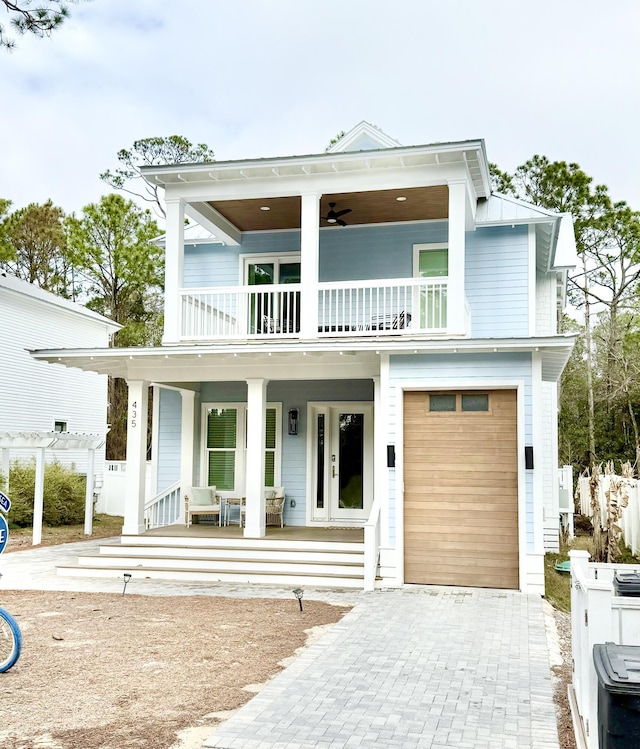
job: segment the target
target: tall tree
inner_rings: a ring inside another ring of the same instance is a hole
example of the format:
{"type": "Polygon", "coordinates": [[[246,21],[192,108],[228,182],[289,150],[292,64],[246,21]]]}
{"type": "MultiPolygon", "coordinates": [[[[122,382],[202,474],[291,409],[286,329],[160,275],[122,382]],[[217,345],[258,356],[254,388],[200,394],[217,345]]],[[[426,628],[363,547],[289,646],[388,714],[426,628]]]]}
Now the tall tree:
{"type": "MultiPolygon", "coordinates": [[[[48,36],[64,22],[69,16],[69,3],[75,0],[39,0],[37,6],[33,7],[33,0],[21,0],[15,2],[11,0],[0,0],[5,7],[9,15],[9,23],[14,32],[19,35],[32,34],[41,38],[48,36]]],[[[7,35],[4,28],[0,23],[0,48],[12,50],[15,46],[15,41],[7,35]]]]}
{"type": "Polygon", "coordinates": [[[576,164],[563,161],[552,162],[545,156],[536,155],[518,167],[511,175],[498,169],[495,165],[491,165],[492,180],[496,189],[550,210],[571,213],[573,217],[577,248],[583,264],[582,269],[569,278],[569,294],[574,305],[583,309],[585,320],[585,347],[588,406],[589,451],[591,460],[595,459],[596,448],[595,431],[595,407],[593,381],[593,346],[591,341],[592,305],[598,301],[591,293],[595,281],[594,274],[597,270],[590,255],[602,240],[600,223],[612,206],[607,188],[603,185],[594,185],[593,180],[576,164]]]}
{"type": "MultiPolygon", "coordinates": [[[[66,220],[73,260],[86,280],[88,293],[92,300],[86,305],[125,326],[114,337],[114,346],[157,345],[161,314],[161,292],[163,280],[163,251],[150,242],[160,232],[148,209],[144,210],[116,193],[101,198],[100,203],[87,205],[81,218],[71,217],[66,220]]],[[[110,427],[106,447],[108,460],[123,460],[126,456],[127,386],[120,378],[109,378],[109,417],[110,427]]]]}
{"type": "Polygon", "coordinates": [[[116,190],[120,190],[136,196],[151,204],[158,215],[164,218],[166,215],[159,187],[148,183],[143,179],[140,170],[141,166],[180,164],[209,162],[214,160],[214,152],[205,144],[194,145],[182,136],[174,135],[167,137],[151,137],[135,141],[130,149],[123,149],[118,152],[118,160],[121,166],[113,170],[107,170],[100,175],[100,179],[116,190]]]}
{"type": "MultiPolygon", "coordinates": [[[[73,296],[73,277],[66,235],[64,229],[64,213],[61,208],[54,206],[50,200],[41,205],[33,203],[2,218],[2,206],[0,206],[0,267],[19,277],[44,289],[65,297],[73,296]]],[[[6,215],[10,205],[8,201],[3,201],[6,215]]]]}

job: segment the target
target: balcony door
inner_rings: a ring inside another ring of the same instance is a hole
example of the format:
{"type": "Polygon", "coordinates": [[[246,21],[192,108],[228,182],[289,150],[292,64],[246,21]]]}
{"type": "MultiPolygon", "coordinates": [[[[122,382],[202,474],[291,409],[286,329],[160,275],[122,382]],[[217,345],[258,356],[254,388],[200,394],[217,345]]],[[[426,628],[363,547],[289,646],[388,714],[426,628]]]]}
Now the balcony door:
{"type": "Polygon", "coordinates": [[[250,286],[263,287],[250,295],[249,306],[250,332],[264,334],[297,333],[300,329],[300,291],[280,288],[284,285],[300,283],[301,267],[299,256],[262,256],[245,260],[245,283],[250,286]],[[281,287],[275,290],[268,288],[274,286],[281,287]]]}
{"type": "Polygon", "coordinates": [[[419,298],[414,300],[412,313],[413,319],[418,321],[418,327],[422,330],[439,330],[446,329],[447,321],[447,290],[449,270],[448,265],[448,248],[446,244],[421,244],[414,246],[414,277],[432,279],[434,283],[427,288],[420,290],[419,298]]]}
{"type": "Polygon", "coordinates": [[[313,469],[312,473],[314,506],[311,519],[315,521],[347,523],[352,522],[359,524],[368,518],[373,498],[373,406],[360,403],[339,404],[322,404],[313,408],[313,429],[309,431],[312,442],[313,469]]]}

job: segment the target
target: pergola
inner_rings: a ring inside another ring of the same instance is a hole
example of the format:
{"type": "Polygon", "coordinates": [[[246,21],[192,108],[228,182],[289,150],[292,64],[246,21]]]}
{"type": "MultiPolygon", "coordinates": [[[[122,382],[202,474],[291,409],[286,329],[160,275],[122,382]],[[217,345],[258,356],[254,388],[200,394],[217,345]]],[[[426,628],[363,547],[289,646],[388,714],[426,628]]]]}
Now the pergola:
{"type": "Polygon", "coordinates": [[[77,434],[65,432],[52,432],[36,431],[30,432],[12,431],[0,433],[1,470],[6,477],[7,484],[6,489],[9,494],[9,480],[10,454],[12,450],[27,450],[35,453],[36,459],[33,526],[32,545],[41,544],[42,536],[45,450],[87,450],[88,454],[85,507],[84,533],[89,536],[92,532],[95,451],[105,443],[105,436],[92,434],[77,434]]]}

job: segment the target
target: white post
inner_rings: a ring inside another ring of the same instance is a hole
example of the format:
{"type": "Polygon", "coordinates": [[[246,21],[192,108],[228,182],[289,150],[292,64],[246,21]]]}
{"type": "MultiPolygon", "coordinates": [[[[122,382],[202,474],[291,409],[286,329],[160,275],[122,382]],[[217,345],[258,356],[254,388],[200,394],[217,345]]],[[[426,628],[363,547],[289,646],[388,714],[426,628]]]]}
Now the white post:
{"type": "Polygon", "coordinates": [[[5,480],[4,489],[7,495],[9,494],[9,485],[10,463],[10,452],[9,448],[2,448],[1,470],[5,480]]]}
{"type": "Polygon", "coordinates": [[[301,203],[301,314],[300,337],[309,339],[318,337],[318,289],[319,267],[319,232],[320,210],[320,194],[314,193],[303,193],[301,203]]]}
{"type": "Polygon", "coordinates": [[[247,401],[247,443],[245,477],[246,507],[244,536],[252,538],[264,537],[266,533],[265,524],[265,514],[266,506],[264,492],[266,402],[267,380],[261,379],[250,379],[246,381],[248,386],[247,401]]]}
{"type": "Polygon", "coordinates": [[[387,431],[386,426],[388,422],[386,418],[386,413],[383,406],[383,402],[380,376],[375,376],[373,380],[374,384],[374,500],[378,499],[380,507],[380,537],[382,545],[389,546],[388,499],[388,470],[386,457],[387,431]]]}
{"type": "Polygon", "coordinates": [[[95,449],[91,448],[88,451],[88,457],[86,481],[85,508],[84,531],[85,535],[92,535],[93,504],[94,476],[95,449]]]}
{"type": "Polygon", "coordinates": [[[146,469],[146,455],[148,407],[148,382],[139,380],[128,381],[128,410],[127,433],[125,499],[123,534],[137,535],[144,532],[145,473],[146,469]]]}
{"type": "Polygon", "coordinates": [[[187,390],[180,390],[182,407],[181,430],[180,484],[180,495],[182,516],[184,517],[185,513],[185,494],[194,483],[194,459],[195,407],[195,391],[187,390]]]}
{"type": "Polygon", "coordinates": [[[184,251],[184,224],[185,216],[184,203],[181,199],[167,198],[166,203],[165,275],[164,304],[164,331],[163,344],[178,343],[180,339],[181,301],[179,291],[183,283],[184,251]]]}
{"type": "Polygon", "coordinates": [[[454,335],[466,335],[465,308],[465,242],[466,200],[466,182],[462,180],[449,182],[448,187],[448,277],[447,304],[447,333],[454,335]]]}
{"type": "Polygon", "coordinates": [[[45,458],[45,449],[41,447],[36,450],[35,484],[34,499],[34,509],[32,535],[32,545],[40,545],[42,538],[43,508],[44,480],[45,458]]]}

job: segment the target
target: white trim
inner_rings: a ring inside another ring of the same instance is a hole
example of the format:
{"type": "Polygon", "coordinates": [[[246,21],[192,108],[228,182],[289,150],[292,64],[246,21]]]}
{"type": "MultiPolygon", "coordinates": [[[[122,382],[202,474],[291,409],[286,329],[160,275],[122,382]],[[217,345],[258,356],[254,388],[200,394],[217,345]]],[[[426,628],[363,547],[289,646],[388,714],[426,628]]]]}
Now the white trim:
{"type": "Polygon", "coordinates": [[[528,323],[529,336],[534,337],[537,329],[537,278],[536,255],[536,232],[535,227],[530,225],[528,228],[528,308],[529,325],[528,323]]]}
{"type": "Polygon", "coordinates": [[[480,381],[466,378],[449,379],[445,385],[440,379],[434,381],[427,379],[404,382],[394,388],[396,403],[396,473],[395,496],[396,538],[396,584],[404,585],[404,392],[409,391],[489,390],[508,389],[517,391],[517,447],[518,477],[518,532],[519,554],[519,583],[521,592],[527,592],[528,561],[526,531],[526,488],[524,458],[525,430],[525,381],[521,378],[488,378],[480,381]]]}
{"type": "MultiPolygon", "coordinates": [[[[418,277],[419,269],[419,256],[421,251],[443,250],[443,249],[448,251],[449,247],[447,242],[440,242],[438,243],[421,243],[413,244],[413,278],[418,277]]],[[[447,276],[442,277],[448,279],[449,275],[449,256],[447,253],[447,276]]]]}
{"type": "Polygon", "coordinates": [[[160,420],[160,404],[161,390],[162,386],[152,382],[152,431],[151,454],[151,465],[150,494],[153,498],[157,495],[158,475],[158,469],[159,441],[158,437],[160,420]]]}
{"type": "MultiPolygon", "coordinates": [[[[390,443],[389,426],[389,393],[390,371],[390,356],[383,352],[380,356],[380,402],[381,412],[376,420],[376,424],[382,431],[380,438],[385,446],[390,443]]],[[[389,547],[390,543],[390,494],[389,490],[390,476],[390,471],[396,472],[396,468],[387,468],[386,461],[383,463],[384,469],[381,473],[381,484],[378,490],[381,500],[381,547],[389,547]]],[[[374,419],[377,416],[374,411],[374,419]]],[[[382,454],[385,459],[386,455],[382,454]]]]}
{"type": "MultiPolygon", "coordinates": [[[[532,487],[532,492],[534,527],[533,554],[544,554],[544,486],[542,473],[543,457],[545,446],[542,421],[543,413],[542,373],[542,363],[540,353],[533,352],[532,357],[532,440],[534,459],[534,463],[532,487]]],[[[555,471],[552,479],[557,484],[555,471]]]]}

